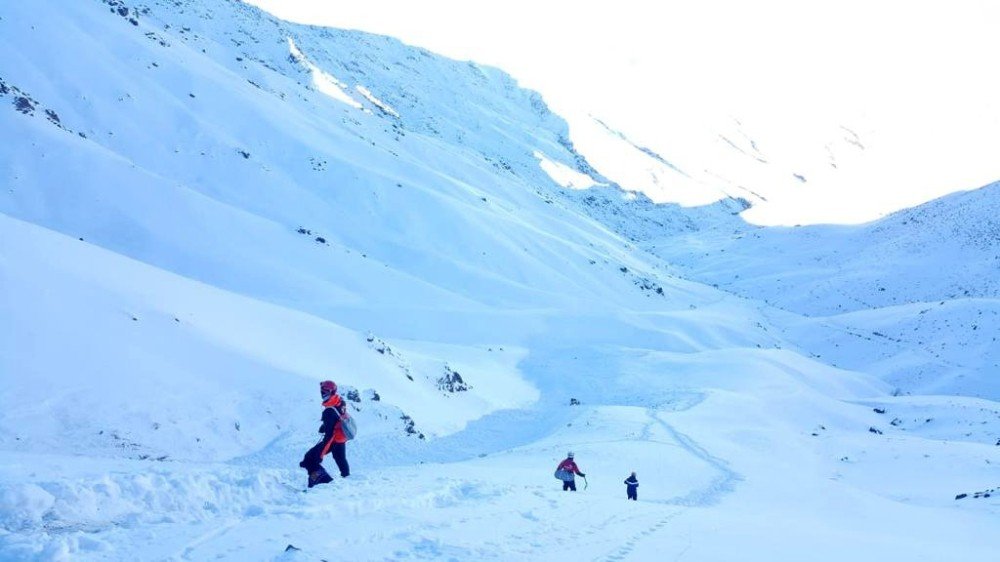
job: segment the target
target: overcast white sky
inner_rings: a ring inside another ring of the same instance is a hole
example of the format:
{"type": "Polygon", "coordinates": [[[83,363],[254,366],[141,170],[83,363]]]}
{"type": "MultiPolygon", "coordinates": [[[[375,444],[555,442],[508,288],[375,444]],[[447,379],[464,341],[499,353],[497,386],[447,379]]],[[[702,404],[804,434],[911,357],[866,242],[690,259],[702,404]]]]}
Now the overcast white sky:
{"type": "MultiPolygon", "coordinates": [[[[938,1],[782,1],[702,0],[694,2],[619,0],[615,2],[509,0],[499,3],[440,0],[374,0],[362,3],[321,0],[248,0],[286,20],[386,34],[450,57],[497,66],[511,73],[524,86],[540,91],[553,109],[568,118],[577,144],[587,153],[586,126],[576,126],[592,114],[692,171],[708,170],[767,195],[769,200],[747,215],[760,223],[858,222],[959,189],[970,189],[1000,179],[1000,40],[1000,2],[982,0],[938,1]],[[719,151],[718,134],[731,134],[735,119],[768,157],[770,170],[754,169],[719,151]],[[831,143],[842,137],[841,125],[859,133],[867,151],[852,161],[845,149],[833,147],[841,158],[835,174],[828,161],[831,143]],[[809,185],[790,180],[793,169],[809,177],[809,185]]],[[[673,199],[689,205],[706,201],[679,195],[673,199]]]]}

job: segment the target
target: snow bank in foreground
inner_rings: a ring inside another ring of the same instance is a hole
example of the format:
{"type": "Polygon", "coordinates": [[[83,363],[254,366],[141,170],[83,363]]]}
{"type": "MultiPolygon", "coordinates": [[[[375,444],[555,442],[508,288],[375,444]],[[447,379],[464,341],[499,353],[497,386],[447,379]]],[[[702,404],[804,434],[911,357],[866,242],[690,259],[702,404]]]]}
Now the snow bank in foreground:
{"type": "MultiPolygon", "coordinates": [[[[276,506],[294,504],[297,491],[290,486],[290,471],[232,467],[218,465],[188,466],[150,466],[150,462],[116,463],[112,470],[84,475],[50,479],[60,473],[79,474],[72,467],[74,458],[18,455],[17,460],[21,466],[33,465],[45,468],[51,478],[37,478],[33,474],[15,474],[8,467],[0,490],[0,552],[5,559],[69,560],[84,556],[103,557],[115,550],[113,536],[150,525],[191,524],[258,517],[276,506]]],[[[89,461],[82,466],[93,467],[89,461]]]]}
{"type": "MultiPolygon", "coordinates": [[[[129,472],[108,472],[96,478],[65,479],[53,480],[40,479],[30,482],[0,484],[0,524],[6,532],[63,532],[75,530],[95,532],[116,526],[132,526],[153,523],[196,521],[227,515],[252,516],[262,513],[262,505],[288,499],[290,471],[211,466],[173,469],[133,466],[129,472]]],[[[48,463],[52,460],[28,458],[30,462],[48,463]]]]}

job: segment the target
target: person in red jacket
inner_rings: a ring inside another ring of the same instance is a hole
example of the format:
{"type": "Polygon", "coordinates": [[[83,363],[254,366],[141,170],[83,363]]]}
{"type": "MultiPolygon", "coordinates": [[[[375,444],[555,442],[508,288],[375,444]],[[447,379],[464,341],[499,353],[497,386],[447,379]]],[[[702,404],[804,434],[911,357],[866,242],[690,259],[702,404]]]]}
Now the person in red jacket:
{"type": "Polygon", "coordinates": [[[567,453],[567,458],[560,463],[557,468],[557,475],[563,482],[563,490],[576,491],[574,474],[585,478],[585,474],[580,471],[574,460],[574,454],[572,451],[567,453]]]}
{"type": "Polygon", "coordinates": [[[346,404],[337,393],[337,385],[331,380],[320,382],[321,395],[325,409],[322,414],[322,424],[319,431],[324,436],[318,443],[308,450],[299,465],[309,473],[308,487],[329,482],[333,480],[322,466],[322,459],[329,452],[333,456],[342,477],[347,477],[350,473],[349,465],[346,456],[346,446],[347,438],[343,431],[341,420],[346,414],[346,404]]]}

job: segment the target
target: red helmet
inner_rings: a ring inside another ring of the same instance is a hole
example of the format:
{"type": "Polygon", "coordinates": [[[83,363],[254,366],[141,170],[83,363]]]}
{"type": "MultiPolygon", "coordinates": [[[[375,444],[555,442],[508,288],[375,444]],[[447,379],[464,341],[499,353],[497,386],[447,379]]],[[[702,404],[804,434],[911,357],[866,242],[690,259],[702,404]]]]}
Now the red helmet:
{"type": "Polygon", "coordinates": [[[327,380],[321,382],[320,385],[321,395],[325,398],[332,395],[336,393],[337,389],[337,385],[333,381],[327,380]]]}

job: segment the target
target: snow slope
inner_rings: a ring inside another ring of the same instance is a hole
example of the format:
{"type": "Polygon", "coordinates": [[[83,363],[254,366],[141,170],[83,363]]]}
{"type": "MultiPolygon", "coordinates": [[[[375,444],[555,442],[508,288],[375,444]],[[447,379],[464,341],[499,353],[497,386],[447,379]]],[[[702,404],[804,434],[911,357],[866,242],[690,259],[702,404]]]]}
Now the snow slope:
{"type": "Polygon", "coordinates": [[[700,231],[679,233],[641,231],[642,245],[672,263],[684,276],[809,317],[807,321],[792,320],[793,331],[786,334],[814,354],[834,364],[878,374],[903,391],[981,396],[996,400],[1000,395],[1000,359],[996,337],[1000,330],[1000,311],[997,299],[1000,294],[1000,184],[991,184],[976,190],[957,193],[861,226],[809,226],[797,228],[760,228],[736,225],[731,221],[703,224],[700,231]]]}
{"type": "Polygon", "coordinates": [[[995,550],[996,499],[974,495],[995,486],[998,409],[993,400],[962,397],[896,396],[865,360],[836,366],[805,344],[839,331],[826,324],[694,281],[690,263],[648,245],[650,232],[669,233],[690,250],[712,242],[710,226],[741,228],[738,199],[690,211],[630,195],[596,173],[567,140],[566,123],[500,71],[436,56],[385,37],[283,23],[239,2],[44,1],[0,7],[0,174],[0,451],[0,558],[18,560],[251,559],[255,560],[386,559],[728,559],[751,551],[759,558],[946,560],[948,552],[985,561],[995,550]],[[303,495],[297,461],[317,437],[317,380],[338,381],[362,429],[349,448],[352,476],[303,495]],[[589,477],[585,491],[562,494],[550,473],[570,448],[589,477]],[[625,504],[620,483],[633,469],[639,473],[641,502],[625,504]],[[554,168],[594,180],[590,190],[564,189],[554,168]]]}
{"type": "Polygon", "coordinates": [[[874,222],[857,226],[807,226],[795,228],[732,228],[732,224],[712,225],[714,232],[689,236],[712,245],[711,251],[700,255],[683,255],[688,244],[667,245],[661,232],[646,239],[661,249],[656,252],[685,269],[687,273],[737,293],[750,294],[782,308],[812,316],[825,315],[912,303],[969,298],[995,298],[1000,295],[1000,238],[1000,182],[973,190],[956,193],[915,208],[903,210],[874,222]],[[755,258],[752,264],[745,263],[750,255],[755,258]]]}

